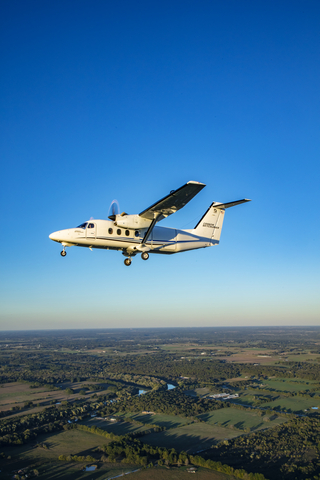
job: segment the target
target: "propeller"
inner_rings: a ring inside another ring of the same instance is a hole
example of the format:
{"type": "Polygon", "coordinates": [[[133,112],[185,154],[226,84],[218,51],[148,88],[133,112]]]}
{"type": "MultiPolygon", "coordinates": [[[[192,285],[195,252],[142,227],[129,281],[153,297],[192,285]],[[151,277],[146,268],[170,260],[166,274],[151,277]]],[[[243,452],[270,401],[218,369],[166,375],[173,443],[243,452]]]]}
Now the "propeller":
{"type": "Polygon", "coordinates": [[[118,215],[120,211],[120,209],[118,201],[115,198],[111,203],[109,209],[109,213],[108,218],[113,221],[115,221],[116,217],[116,215],[118,215]]]}

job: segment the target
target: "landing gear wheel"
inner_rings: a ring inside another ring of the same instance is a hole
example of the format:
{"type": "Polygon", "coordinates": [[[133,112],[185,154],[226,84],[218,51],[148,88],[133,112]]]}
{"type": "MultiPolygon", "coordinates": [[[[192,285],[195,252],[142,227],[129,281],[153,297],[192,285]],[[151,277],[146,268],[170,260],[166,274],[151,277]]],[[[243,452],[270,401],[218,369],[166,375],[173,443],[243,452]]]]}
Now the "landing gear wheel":
{"type": "Polygon", "coordinates": [[[130,258],[126,258],[124,261],[124,263],[126,266],[130,266],[132,261],[130,258]]]}
{"type": "Polygon", "coordinates": [[[141,258],[144,260],[148,260],[149,256],[150,255],[146,252],[144,252],[141,254],[141,258]]]}
{"type": "Polygon", "coordinates": [[[61,256],[64,257],[68,254],[67,253],[65,250],[62,250],[60,253],[61,256]]]}

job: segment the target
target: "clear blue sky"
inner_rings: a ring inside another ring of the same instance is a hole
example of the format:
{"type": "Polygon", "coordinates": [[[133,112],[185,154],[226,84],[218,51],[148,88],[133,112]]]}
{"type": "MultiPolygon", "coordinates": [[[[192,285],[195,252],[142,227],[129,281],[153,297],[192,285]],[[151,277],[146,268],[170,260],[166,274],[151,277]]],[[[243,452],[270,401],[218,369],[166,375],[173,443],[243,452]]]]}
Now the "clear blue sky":
{"type": "Polygon", "coordinates": [[[248,325],[319,325],[320,246],[319,241],[320,166],[319,162],[320,8],[319,1],[113,0],[44,0],[3,0],[0,22],[1,51],[1,208],[2,224],[1,247],[1,329],[191,326],[248,325]],[[60,246],[47,238],[52,231],[75,226],[90,218],[107,218],[110,202],[117,197],[122,211],[138,213],[190,179],[206,183],[207,187],[182,210],[161,223],[165,226],[192,228],[213,200],[225,202],[247,197],[253,202],[227,210],[220,246],[171,256],[151,256],[146,263],[136,256],[130,268],[124,267],[122,253],[69,247],[66,259],[59,256],[60,246]]]}

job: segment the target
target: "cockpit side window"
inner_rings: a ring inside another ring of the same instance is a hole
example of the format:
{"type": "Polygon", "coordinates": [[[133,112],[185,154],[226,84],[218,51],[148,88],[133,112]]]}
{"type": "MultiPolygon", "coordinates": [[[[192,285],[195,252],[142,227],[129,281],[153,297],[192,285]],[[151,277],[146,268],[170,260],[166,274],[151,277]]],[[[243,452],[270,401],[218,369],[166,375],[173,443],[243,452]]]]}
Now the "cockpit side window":
{"type": "Polygon", "coordinates": [[[94,228],[94,224],[93,223],[89,223],[88,226],[88,228],[94,228]]]}
{"type": "Polygon", "coordinates": [[[87,222],[86,222],[82,224],[75,228],[80,228],[85,229],[87,225],[87,222]]]}

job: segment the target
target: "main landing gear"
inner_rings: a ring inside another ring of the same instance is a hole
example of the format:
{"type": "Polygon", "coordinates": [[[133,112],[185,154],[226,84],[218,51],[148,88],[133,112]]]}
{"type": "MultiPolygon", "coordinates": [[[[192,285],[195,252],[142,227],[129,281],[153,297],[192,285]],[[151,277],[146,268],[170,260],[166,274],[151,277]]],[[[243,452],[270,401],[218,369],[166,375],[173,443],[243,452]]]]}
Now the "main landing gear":
{"type": "Polygon", "coordinates": [[[60,253],[61,256],[64,257],[68,254],[67,253],[64,248],[60,253]]]}
{"type": "MultiPolygon", "coordinates": [[[[146,252],[142,252],[141,254],[141,258],[146,261],[147,260],[149,259],[149,254],[146,252]]],[[[131,257],[127,257],[124,261],[124,263],[126,266],[130,266],[132,262],[132,261],[131,257]]]]}

